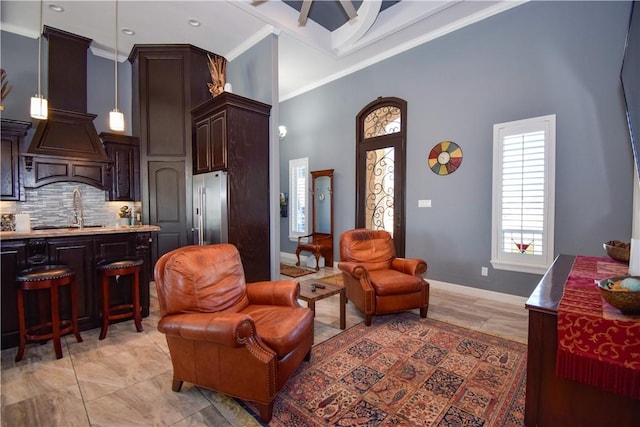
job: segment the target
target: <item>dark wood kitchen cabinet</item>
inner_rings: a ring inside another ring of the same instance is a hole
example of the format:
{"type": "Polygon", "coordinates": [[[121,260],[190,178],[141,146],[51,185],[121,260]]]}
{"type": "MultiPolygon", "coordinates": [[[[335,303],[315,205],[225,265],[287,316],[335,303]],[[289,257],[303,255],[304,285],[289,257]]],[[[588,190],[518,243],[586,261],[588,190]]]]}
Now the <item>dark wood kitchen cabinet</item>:
{"type": "Polygon", "coordinates": [[[141,182],[141,197],[143,209],[143,222],[160,226],[161,230],[155,243],[158,256],[191,242],[192,214],[190,170],[192,155],[190,109],[211,98],[207,85],[211,80],[207,57],[216,55],[191,45],[183,44],[168,44],[148,45],[140,44],[134,46],[129,57],[132,67],[132,134],[140,138],[141,182]]]}
{"type": "Polygon", "coordinates": [[[194,157],[193,162],[193,175],[197,174],[220,170],[227,168],[227,145],[226,111],[224,110],[210,115],[206,114],[194,123],[193,148],[194,157]]]}
{"type": "MultiPolygon", "coordinates": [[[[152,277],[151,248],[154,232],[125,232],[121,233],[60,237],[50,237],[8,240],[1,240],[0,261],[3,267],[0,271],[1,305],[1,345],[3,349],[17,346],[19,340],[15,276],[23,268],[45,264],[63,264],[71,266],[76,274],[76,279],[79,323],[80,331],[95,328],[101,326],[99,283],[95,266],[97,262],[106,259],[125,256],[135,256],[143,258],[144,262],[140,280],[140,295],[143,317],[149,316],[149,284],[152,277]]],[[[128,283],[112,293],[112,302],[120,304],[131,303],[128,283]]],[[[64,294],[61,298],[62,312],[68,314],[70,310],[68,297],[64,294]]],[[[28,322],[37,317],[38,313],[31,311],[27,313],[28,322]]],[[[131,277],[124,277],[120,280],[131,280],[131,277]]],[[[36,306],[29,303],[30,308],[36,306]]],[[[68,292],[68,288],[61,291],[68,292]]]]}
{"type": "Polygon", "coordinates": [[[136,201],[140,200],[140,169],[139,138],[125,135],[103,132],[99,134],[111,163],[111,182],[108,189],[108,201],[136,201]]]}
{"type": "Polygon", "coordinates": [[[231,93],[225,92],[201,104],[192,110],[192,133],[194,156],[194,174],[224,169],[227,173],[227,200],[226,205],[228,242],[233,244],[238,248],[248,282],[270,279],[270,227],[269,150],[269,120],[271,106],[266,104],[231,93]]]}
{"type": "Polygon", "coordinates": [[[0,199],[8,201],[16,201],[20,199],[20,148],[27,133],[32,124],[28,122],[6,119],[1,119],[0,138],[0,199]]]}

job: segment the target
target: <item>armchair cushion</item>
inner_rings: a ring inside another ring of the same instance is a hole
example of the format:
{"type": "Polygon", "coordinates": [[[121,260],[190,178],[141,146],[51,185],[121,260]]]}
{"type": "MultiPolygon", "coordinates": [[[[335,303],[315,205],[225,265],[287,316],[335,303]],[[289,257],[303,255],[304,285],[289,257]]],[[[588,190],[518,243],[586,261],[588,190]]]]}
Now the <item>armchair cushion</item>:
{"type": "Polygon", "coordinates": [[[390,269],[388,270],[374,270],[369,272],[370,280],[376,294],[380,296],[387,295],[407,294],[420,291],[423,285],[423,281],[421,277],[409,275],[395,270],[390,269]]]}

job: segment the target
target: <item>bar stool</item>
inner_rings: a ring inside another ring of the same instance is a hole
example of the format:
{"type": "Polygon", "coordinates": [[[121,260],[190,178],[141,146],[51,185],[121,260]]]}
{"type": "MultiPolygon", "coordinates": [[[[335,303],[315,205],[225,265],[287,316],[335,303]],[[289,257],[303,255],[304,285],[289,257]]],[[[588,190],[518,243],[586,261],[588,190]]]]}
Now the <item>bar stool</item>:
{"type": "Polygon", "coordinates": [[[139,279],[141,267],[144,261],[138,258],[125,258],[116,260],[108,260],[98,263],[97,268],[100,278],[102,298],[102,326],[99,338],[102,341],[106,336],[110,320],[129,319],[133,317],[137,332],[142,332],[140,299],[139,292],[139,279]],[[126,304],[110,305],[110,278],[115,277],[116,286],[118,284],[121,276],[127,276],[132,274],[133,278],[132,289],[132,304],[126,304]]]}
{"type": "Polygon", "coordinates": [[[15,359],[16,362],[22,360],[27,342],[53,340],[54,349],[57,359],[62,358],[62,351],[60,339],[62,335],[73,332],[77,341],[82,342],[77,323],[77,314],[75,272],[70,267],[62,265],[46,265],[25,269],[18,274],[16,280],[18,284],[17,294],[20,342],[18,352],[15,359]],[[48,290],[50,298],[50,321],[46,321],[46,311],[44,294],[40,292],[39,301],[40,323],[27,328],[26,323],[24,296],[25,291],[43,291],[48,290]],[[59,294],[59,288],[66,285],[70,286],[71,320],[60,319],[59,294]]]}

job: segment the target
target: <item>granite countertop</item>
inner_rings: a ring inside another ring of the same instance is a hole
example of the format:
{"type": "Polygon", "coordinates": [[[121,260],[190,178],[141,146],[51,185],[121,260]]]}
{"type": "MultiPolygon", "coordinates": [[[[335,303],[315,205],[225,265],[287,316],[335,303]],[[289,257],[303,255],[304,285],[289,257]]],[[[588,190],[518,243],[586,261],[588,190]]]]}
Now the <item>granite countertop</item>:
{"type": "Polygon", "coordinates": [[[12,240],[34,238],[59,237],[65,237],[104,234],[131,233],[150,232],[159,231],[161,227],[154,225],[139,225],[135,226],[116,226],[94,227],[86,227],[82,229],[72,227],[68,228],[61,228],[37,230],[33,230],[24,232],[6,231],[0,231],[0,240],[12,240]]]}

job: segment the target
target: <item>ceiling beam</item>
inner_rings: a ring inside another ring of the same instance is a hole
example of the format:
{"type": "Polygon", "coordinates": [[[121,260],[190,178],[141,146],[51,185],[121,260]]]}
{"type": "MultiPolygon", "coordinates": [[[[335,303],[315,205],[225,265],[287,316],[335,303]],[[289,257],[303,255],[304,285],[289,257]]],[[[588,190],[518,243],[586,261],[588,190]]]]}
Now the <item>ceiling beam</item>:
{"type": "Polygon", "coordinates": [[[298,20],[299,25],[305,25],[307,20],[308,15],[310,10],[311,4],[313,0],[303,0],[303,2],[298,20]]]}
{"type": "Polygon", "coordinates": [[[348,15],[349,19],[353,19],[357,16],[357,12],[354,6],[353,5],[351,0],[340,0],[340,3],[342,6],[347,15],[348,15]]]}

